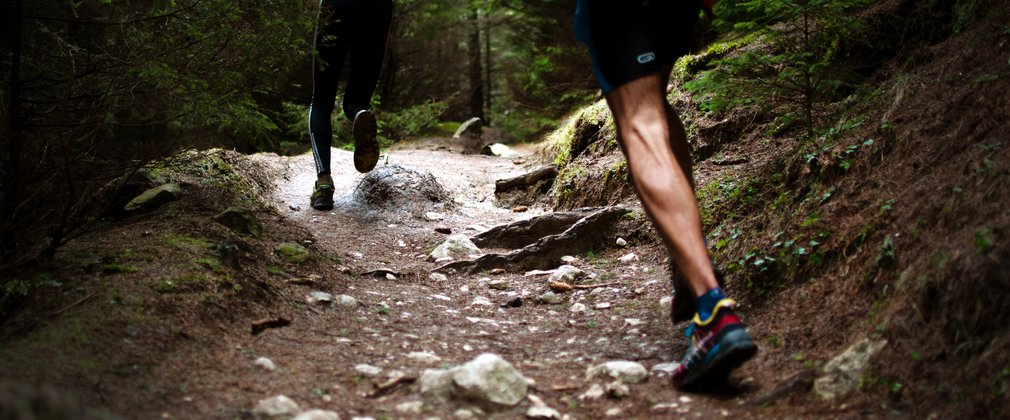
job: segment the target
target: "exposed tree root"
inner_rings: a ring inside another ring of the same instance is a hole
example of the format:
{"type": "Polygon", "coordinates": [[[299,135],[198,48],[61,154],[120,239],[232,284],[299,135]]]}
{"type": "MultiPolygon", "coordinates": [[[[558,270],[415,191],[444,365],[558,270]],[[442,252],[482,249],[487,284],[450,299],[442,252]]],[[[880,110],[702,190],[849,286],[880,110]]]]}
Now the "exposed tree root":
{"type": "Polygon", "coordinates": [[[544,237],[561,233],[568,229],[574,224],[584,218],[601,210],[598,208],[589,208],[568,212],[560,212],[547,214],[533,218],[495,227],[472,238],[473,243],[482,248],[500,248],[517,249],[534,243],[544,237]]]}
{"type": "Polygon", "coordinates": [[[495,186],[495,193],[498,194],[510,191],[514,189],[532,186],[544,180],[552,180],[558,175],[558,169],[552,165],[541,167],[535,170],[520,176],[496,181],[495,186]]]}
{"type": "MultiPolygon", "coordinates": [[[[493,231],[505,232],[512,231],[521,232],[527,238],[535,237],[537,233],[549,232],[534,242],[522,248],[505,254],[486,254],[475,260],[456,261],[441,267],[435,271],[459,271],[470,273],[500,268],[522,271],[533,269],[545,269],[555,267],[561,256],[579,254],[605,243],[612,234],[617,223],[629,210],[622,207],[608,207],[588,213],[567,213],[562,218],[558,218],[558,214],[545,215],[531,220],[521,221],[494,229],[482,235],[487,235],[493,231]],[[583,215],[559,233],[552,233],[564,227],[563,220],[570,220],[577,215],[583,215]]],[[[485,238],[483,243],[499,245],[503,242],[518,243],[501,234],[495,234],[493,240],[485,238]]]]}

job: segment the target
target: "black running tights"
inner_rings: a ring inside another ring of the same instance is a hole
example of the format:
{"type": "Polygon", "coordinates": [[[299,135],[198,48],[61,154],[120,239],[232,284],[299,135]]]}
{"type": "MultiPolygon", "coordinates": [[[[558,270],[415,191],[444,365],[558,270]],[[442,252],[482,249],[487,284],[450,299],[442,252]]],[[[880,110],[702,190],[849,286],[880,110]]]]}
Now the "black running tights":
{"type": "Polygon", "coordinates": [[[343,102],[343,110],[348,119],[353,119],[358,111],[370,109],[370,102],[379,78],[391,21],[393,7],[392,0],[321,0],[316,26],[315,43],[317,54],[313,64],[313,91],[309,114],[309,131],[318,175],[328,174],[330,170],[330,151],[332,140],[331,115],[333,111],[338,85],[345,58],[349,56],[351,61],[343,102]]]}

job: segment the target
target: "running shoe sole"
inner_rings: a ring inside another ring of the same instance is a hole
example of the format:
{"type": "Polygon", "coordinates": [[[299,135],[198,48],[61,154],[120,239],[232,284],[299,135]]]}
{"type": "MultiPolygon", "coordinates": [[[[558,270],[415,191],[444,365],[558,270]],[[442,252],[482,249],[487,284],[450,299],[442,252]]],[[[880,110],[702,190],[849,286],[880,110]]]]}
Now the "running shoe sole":
{"type": "Polygon", "coordinates": [[[362,173],[366,173],[374,169],[378,161],[380,153],[379,146],[377,140],[377,124],[374,114],[368,110],[363,110],[358,112],[355,116],[353,124],[353,135],[355,143],[353,158],[356,170],[362,173]]]}
{"type": "Polygon", "coordinates": [[[680,383],[676,385],[678,389],[687,391],[704,389],[724,384],[732,371],[753,357],[757,352],[757,347],[745,329],[741,328],[727,333],[717,346],[720,348],[709,350],[717,352],[714,358],[687,375],[680,383]]]}

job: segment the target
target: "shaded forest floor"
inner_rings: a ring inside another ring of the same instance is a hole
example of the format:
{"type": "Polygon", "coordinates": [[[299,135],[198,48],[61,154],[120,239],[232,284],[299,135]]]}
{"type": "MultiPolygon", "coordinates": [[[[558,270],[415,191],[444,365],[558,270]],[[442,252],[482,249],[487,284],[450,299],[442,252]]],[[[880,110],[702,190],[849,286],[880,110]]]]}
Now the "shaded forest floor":
{"type": "MultiPolygon", "coordinates": [[[[711,248],[730,273],[729,287],[762,350],[732,377],[732,386],[716,394],[680,394],[658,370],[622,398],[582,398],[598,380],[586,380],[586,368],[611,360],[635,360],[647,369],[678,360],[685,347],[681,326],[671,326],[658,302],[670,293],[665,254],[642,216],[625,217],[603,244],[571,255],[590,283],[609,286],[565,293],[557,305],[536,302],[547,286],[545,277],[526,276],[526,269],[448,273],[444,281],[428,275],[442,265],[427,257],[451,233],[472,236],[485,229],[563,209],[604,203],[636,208],[620,159],[599,108],[576,116],[567,161],[545,203],[541,195],[521,213],[494,200],[494,181],[525,173],[540,163],[534,146],[515,159],[462,155],[449,139],[431,139],[399,146],[375,169],[388,183],[353,173],[348,152],[334,151],[338,202],[334,212],[316,212],[306,205],[313,172],[311,157],[245,156],[220,151],[182,154],[175,170],[154,168],[153,179],[181,183],[184,196],[151,212],[107,223],[62,248],[55,259],[25,274],[41,285],[0,328],[0,409],[13,400],[41,400],[73,419],[88,406],[131,418],[247,417],[259,400],[283,393],[302,407],[334,410],[343,417],[369,416],[379,418],[522,416],[532,402],[497,410],[453,398],[445,402],[421,394],[417,382],[375,392],[392,377],[416,377],[426,369],[460,365],[485,352],[498,354],[535,382],[529,392],[572,418],[741,415],[749,417],[1006,416],[1010,386],[1009,342],[1010,253],[1010,149],[1005,142],[1010,118],[1007,10],[995,9],[970,27],[887,52],[867,76],[874,92],[829,106],[838,132],[810,143],[794,132],[777,132],[772,119],[744,109],[718,119],[698,114],[690,98],[674,94],[677,108],[685,110],[697,158],[696,177],[711,248]],[[829,403],[810,392],[812,379],[840,352],[867,337],[887,341],[849,395],[829,403]],[[212,220],[227,207],[250,208],[264,226],[262,236],[239,235],[212,220]],[[326,306],[308,302],[313,291],[353,297],[359,304],[326,306]],[[280,243],[301,244],[309,253],[302,263],[281,257],[275,249],[280,243]],[[252,335],[255,322],[282,319],[277,326],[252,335]],[[256,366],[259,357],[271,359],[274,371],[256,366]],[[30,392],[11,383],[34,385],[30,392]]],[[[880,28],[891,28],[913,2],[887,1],[874,7],[880,28]]]]}
{"type": "MultiPolygon", "coordinates": [[[[73,390],[84,407],[104,407],[125,417],[148,418],[240,417],[247,415],[259,400],[283,393],[303,407],[333,410],[346,417],[452,417],[461,408],[482,415],[522,416],[529,404],[494,410],[458,400],[440,401],[422,396],[415,383],[376,397],[373,389],[392,374],[416,377],[425,369],[460,365],[485,352],[498,354],[535,382],[531,392],[562,413],[578,418],[672,415],[784,414],[775,408],[753,412],[754,402],[776,387],[772,367],[762,355],[735,374],[731,388],[717,395],[683,394],[672,388],[666,375],[655,371],[646,383],[632,385],[627,398],[580,398],[596,381],[585,380],[587,368],[606,361],[631,359],[648,367],[677,361],[687,345],[661,311],[659,301],[670,293],[665,253],[653,240],[636,241],[631,230],[627,247],[615,245],[579,255],[573,264],[589,274],[588,282],[610,286],[564,294],[561,304],[538,304],[536,297],[548,289],[546,277],[524,276],[524,272],[450,274],[442,281],[428,277],[440,264],[427,260],[428,253],[446,238],[436,227],[471,235],[479,230],[539,215],[542,209],[519,212],[494,206],[494,180],[525,173],[530,151],[515,159],[461,154],[435,146],[445,141],[428,141],[392,151],[376,171],[395,166],[433,175],[452,198],[431,208],[373,205],[355,199],[355,189],[365,177],[352,172],[349,152],[333,151],[338,207],[331,213],[313,210],[306,205],[313,174],[311,154],[289,158],[272,155],[241,156],[219,151],[197,160],[196,168],[217,168],[218,172],[184,183],[185,198],[153,212],[111,225],[68,246],[46,274],[62,283],[7,325],[1,363],[7,379],[73,390]],[[264,226],[263,237],[238,236],[210,219],[229,205],[261,201],[256,213],[264,226]],[[309,260],[300,264],[286,262],[272,250],[280,242],[301,243],[311,251],[309,260]],[[306,303],[311,291],[351,296],[361,303],[355,307],[306,303]],[[213,247],[220,243],[237,243],[241,252],[237,268],[225,264],[213,247]],[[258,320],[281,317],[291,324],[252,335],[249,327],[258,320]],[[247,190],[214,184],[237,176],[254,180],[247,190]],[[270,372],[253,364],[260,356],[270,359],[277,368],[270,372]],[[518,307],[502,305],[518,297],[524,302],[518,307]],[[570,310],[578,302],[586,306],[583,312],[570,310]],[[259,191],[262,196],[247,196],[243,191],[259,191]],[[428,214],[439,209],[444,219],[428,214]]],[[[792,406],[786,414],[840,414],[854,409],[792,406]]]]}

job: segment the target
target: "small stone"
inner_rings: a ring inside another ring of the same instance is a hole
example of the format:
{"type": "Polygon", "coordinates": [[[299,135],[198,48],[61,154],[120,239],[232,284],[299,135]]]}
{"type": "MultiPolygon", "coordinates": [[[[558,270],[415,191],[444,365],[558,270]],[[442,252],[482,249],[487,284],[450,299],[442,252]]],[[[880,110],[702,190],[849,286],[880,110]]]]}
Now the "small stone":
{"type": "Polygon", "coordinates": [[[560,304],[564,301],[564,297],[558,294],[551,291],[548,291],[538,296],[537,301],[544,304],[548,304],[553,305],[560,304]]]}
{"type": "Polygon", "coordinates": [[[260,357],[255,360],[254,365],[266,371],[271,372],[275,370],[276,368],[275,364],[269,359],[265,357],[260,357]]]}
{"type": "Polygon", "coordinates": [[[386,273],[385,278],[388,280],[393,281],[397,280],[397,278],[394,274],[390,273],[386,273]]]}
{"type": "Polygon", "coordinates": [[[300,264],[308,259],[310,254],[306,248],[299,244],[291,242],[285,242],[277,245],[274,250],[277,255],[287,262],[294,264],[300,264]]]}
{"type": "Polygon", "coordinates": [[[609,398],[621,399],[630,395],[630,388],[622,382],[619,379],[606,385],[605,390],[609,398]]]}
{"type": "Polygon", "coordinates": [[[593,400],[601,398],[605,393],[604,388],[598,384],[593,384],[587,391],[579,396],[578,399],[583,400],[593,400]]]}
{"type": "Polygon", "coordinates": [[[429,280],[437,282],[444,282],[448,280],[448,278],[445,274],[439,273],[430,273],[428,277],[429,280]]]}
{"type": "Polygon", "coordinates": [[[623,263],[629,263],[634,262],[639,260],[638,256],[637,255],[633,253],[629,253],[619,258],[619,261],[623,263]]]}
{"type": "Polygon", "coordinates": [[[679,363],[673,362],[668,363],[661,363],[654,365],[650,370],[660,376],[671,374],[679,368],[679,363]]]}
{"type": "Polygon", "coordinates": [[[365,376],[372,377],[377,376],[381,373],[382,369],[379,367],[367,364],[359,364],[355,366],[355,371],[365,376]]]}
{"type": "Polygon", "coordinates": [[[520,205],[521,206],[516,206],[512,208],[512,211],[516,213],[525,212],[529,210],[528,206],[524,206],[520,205]]]}
{"type": "Polygon", "coordinates": [[[294,418],[294,420],[340,420],[339,414],[333,411],[317,409],[313,409],[308,411],[303,412],[294,418]]]}
{"type": "Polygon", "coordinates": [[[617,417],[622,415],[623,411],[618,407],[614,407],[609,409],[605,412],[605,416],[610,417],[617,417]]]}
{"type": "Polygon", "coordinates": [[[616,241],[616,245],[620,247],[626,247],[628,244],[628,242],[623,238],[618,237],[616,241]]]}
{"type": "Polygon", "coordinates": [[[320,305],[331,305],[334,301],[334,296],[328,293],[323,292],[319,291],[314,291],[307,295],[306,295],[305,299],[308,304],[313,305],[317,304],[320,305]]]}
{"type": "Polygon", "coordinates": [[[252,411],[253,417],[259,419],[276,419],[291,418],[298,414],[301,410],[298,404],[285,395],[278,395],[273,397],[261,400],[257,404],[252,411]]]}
{"type": "Polygon", "coordinates": [[[562,256],[560,260],[564,263],[567,264],[573,264],[577,262],[578,262],[578,258],[575,257],[570,255],[564,255],[566,256],[562,256]]]}
{"type": "Polygon", "coordinates": [[[526,415],[527,418],[536,419],[560,419],[561,417],[560,413],[556,410],[545,405],[533,405],[527,410],[526,415]]]}
{"type": "Polygon", "coordinates": [[[643,323],[640,319],[634,318],[628,318],[623,321],[625,321],[625,325],[631,327],[635,327],[640,325],[643,323]]]}
{"type": "Polygon", "coordinates": [[[449,258],[464,257],[473,254],[480,254],[481,250],[465,235],[451,235],[441,244],[434,249],[429,256],[429,259],[436,261],[436,262],[443,258],[449,258]]]}
{"type": "Polygon", "coordinates": [[[599,302],[601,303],[597,303],[595,306],[596,309],[607,309],[611,307],[611,303],[609,302],[599,302]]]}
{"type": "Polygon", "coordinates": [[[341,307],[348,308],[356,308],[362,305],[357,299],[347,295],[339,295],[334,298],[337,305],[341,307]]]}
{"type": "Polygon", "coordinates": [[[480,296],[479,295],[471,304],[471,306],[493,306],[493,303],[488,299],[484,297],[480,296]]]}
{"type": "Polygon", "coordinates": [[[659,313],[660,311],[659,319],[664,320],[671,319],[673,298],[672,296],[663,296],[659,301],[659,313]]]}
{"type": "Polygon", "coordinates": [[[490,272],[491,275],[498,275],[503,274],[507,271],[505,269],[501,268],[494,268],[496,269],[492,269],[490,272]]]}
{"type": "Polygon", "coordinates": [[[514,366],[497,355],[489,353],[485,353],[471,361],[453,370],[452,381],[459,395],[463,397],[506,406],[513,406],[525,399],[529,385],[528,381],[514,366]]]}
{"type": "Polygon", "coordinates": [[[465,408],[461,408],[456,410],[453,414],[455,418],[463,420],[473,419],[477,417],[474,411],[465,408]]]}
{"type": "Polygon", "coordinates": [[[362,253],[354,251],[350,252],[349,251],[348,255],[355,259],[359,260],[364,259],[364,255],[362,253]]]}
{"type": "Polygon", "coordinates": [[[610,361],[587,369],[586,378],[591,379],[599,377],[607,377],[617,379],[626,383],[639,383],[645,381],[649,375],[647,370],[640,364],[636,362],[626,361],[610,361]]]}
{"type": "Polygon", "coordinates": [[[549,277],[549,281],[555,281],[573,284],[579,279],[583,277],[585,274],[582,270],[570,265],[562,265],[555,270],[549,277]]]}
{"type": "Polygon", "coordinates": [[[570,312],[575,313],[582,313],[587,311],[588,309],[586,305],[581,303],[575,303],[569,308],[570,312]]]}
{"type": "Polygon", "coordinates": [[[662,403],[654,405],[651,409],[653,411],[666,411],[678,408],[679,404],[675,402],[670,402],[672,403],[662,403]]]}
{"type": "Polygon", "coordinates": [[[871,357],[887,345],[887,340],[880,339],[876,340],[866,338],[854,344],[826,364],[823,369],[824,376],[816,379],[813,388],[817,395],[824,399],[833,399],[849,393],[857,387],[869,362],[871,357]]]}
{"type": "Polygon", "coordinates": [[[470,290],[469,286],[465,285],[464,285],[460,287],[459,290],[462,293],[469,293],[470,291],[470,290]]]}
{"type": "Polygon", "coordinates": [[[512,158],[519,155],[515,152],[506,145],[499,143],[494,143],[485,146],[482,148],[481,153],[482,154],[507,158],[512,158]]]}
{"type": "Polygon", "coordinates": [[[448,227],[436,227],[435,230],[438,233],[444,234],[448,235],[452,233],[452,229],[448,227]]]}
{"type": "Polygon", "coordinates": [[[412,352],[407,354],[407,358],[418,362],[425,363],[439,363],[442,359],[438,356],[433,353],[427,352],[412,352]]]}
{"type": "Polygon", "coordinates": [[[504,280],[493,280],[487,283],[487,287],[492,289],[499,290],[504,290],[508,288],[508,282],[504,280]]]}
{"type": "Polygon", "coordinates": [[[396,410],[402,413],[407,414],[417,415],[421,414],[423,410],[424,402],[422,401],[415,401],[411,402],[407,402],[396,405],[396,410]]]}
{"type": "Polygon", "coordinates": [[[445,217],[443,214],[435,212],[426,212],[425,214],[425,218],[430,221],[439,221],[444,219],[445,217]]]}

